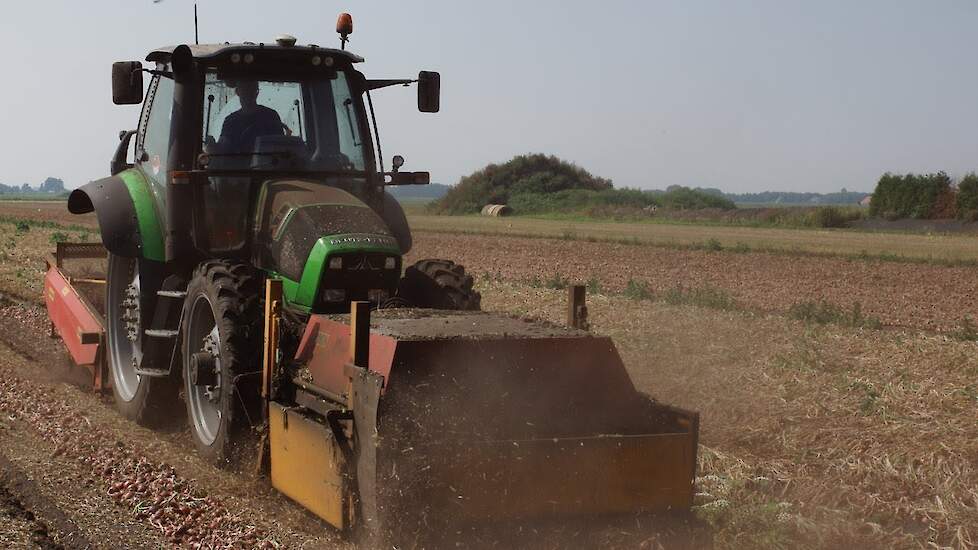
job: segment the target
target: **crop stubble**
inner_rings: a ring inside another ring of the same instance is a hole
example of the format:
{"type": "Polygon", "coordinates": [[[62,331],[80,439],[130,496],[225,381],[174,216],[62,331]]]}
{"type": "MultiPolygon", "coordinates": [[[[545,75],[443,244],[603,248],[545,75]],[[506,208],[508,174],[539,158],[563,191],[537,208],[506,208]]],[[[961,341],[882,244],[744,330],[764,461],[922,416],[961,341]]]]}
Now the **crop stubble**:
{"type": "Polygon", "coordinates": [[[421,233],[410,257],[447,257],[465,265],[468,271],[478,277],[523,282],[534,280],[542,281],[555,276],[583,283],[592,279],[597,280],[603,289],[621,292],[631,280],[646,283],[654,294],[681,287],[690,288],[714,287],[728,291],[740,305],[750,309],[785,313],[795,304],[806,301],[826,301],[847,308],[858,302],[864,313],[878,317],[887,325],[946,331],[958,326],[963,318],[978,313],[978,295],[975,291],[976,268],[952,267],[886,261],[812,257],[762,253],[741,253],[682,250],[632,245],[550,239],[421,233]]]}
{"type": "MultiPolygon", "coordinates": [[[[978,405],[978,345],[914,331],[874,331],[832,326],[817,327],[771,315],[716,311],[608,296],[590,296],[589,305],[593,330],[613,337],[637,386],[659,399],[702,412],[699,489],[702,515],[711,519],[719,547],[913,548],[930,545],[967,549],[978,542],[978,424],[973,413],[978,405]]],[[[484,307],[560,321],[565,313],[564,292],[505,283],[482,283],[484,307]]]]}

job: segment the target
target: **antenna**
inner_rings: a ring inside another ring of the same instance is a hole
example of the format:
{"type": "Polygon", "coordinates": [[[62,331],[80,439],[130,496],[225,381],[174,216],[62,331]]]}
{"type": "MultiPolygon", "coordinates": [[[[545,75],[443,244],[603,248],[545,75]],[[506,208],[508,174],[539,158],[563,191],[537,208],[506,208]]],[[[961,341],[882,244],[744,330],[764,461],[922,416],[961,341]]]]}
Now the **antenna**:
{"type": "Polygon", "coordinates": [[[195,44],[199,45],[198,23],[197,8],[197,4],[195,1],[194,6],[194,17],[195,39],[195,44]]]}

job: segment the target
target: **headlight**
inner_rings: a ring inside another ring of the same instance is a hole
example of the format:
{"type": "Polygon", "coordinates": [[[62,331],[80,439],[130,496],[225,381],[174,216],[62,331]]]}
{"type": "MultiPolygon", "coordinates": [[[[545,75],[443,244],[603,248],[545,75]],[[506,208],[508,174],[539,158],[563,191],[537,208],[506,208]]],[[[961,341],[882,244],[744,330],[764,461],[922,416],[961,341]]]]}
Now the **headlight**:
{"type": "Polygon", "coordinates": [[[328,264],[329,269],[338,270],[343,268],[343,262],[342,257],[331,257],[328,264]]]}
{"type": "Polygon", "coordinates": [[[396,264],[397,262],[396,257],[390,256],[386,257],[385,261],[384,268],[388,270],[394,269],[396,268],[396,264]]]}

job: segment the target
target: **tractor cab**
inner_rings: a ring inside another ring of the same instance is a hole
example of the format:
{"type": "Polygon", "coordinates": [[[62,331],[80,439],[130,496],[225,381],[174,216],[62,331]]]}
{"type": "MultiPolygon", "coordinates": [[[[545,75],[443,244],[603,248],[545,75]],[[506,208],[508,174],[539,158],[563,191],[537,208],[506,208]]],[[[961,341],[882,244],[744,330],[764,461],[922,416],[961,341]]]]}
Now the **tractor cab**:
{"type": "MultiPolygon", "coordinates": [[[[418,83],[418,107],[423,112],[439,111],[439,73],[421,71],[417,79],[370,80],[354,67],[364,59],[345,50],[296,44],[296,38],[285,35],[270,44],[252,42],[162,47],[148,53],[149,69],[137,61],[113,63],[113,101],[117,104],[143,104],[138,130],[123,133],[112,166],[113,176],[139,181],[126,187],[141,187],[147,217],[154,212],[162,243],[149,243],[141,231],[139,246],[159,244],[155,260],[185,262],[217,257],[243,260],[284,280],[288,305],[305,312],[347,308],[350,300],[382,300],[394,295],[401,272],[401,256],[411,248],[411,237],[403,211],[384,186],[428,183],[428,172],[401,172],[402,157],[395,157],[390,173],[384,170],[370,92],[388,86],[418,83]],[[136,137],[134,162],[126,162],[132,138],[136,137]],[[144,97],[143,73],[151,78],[144,97]],[[363,274],[345,273],[355,268],[363,274]]],[[[90,195],[75,198],[79,208],[89,208],[90,195]]],[[[138,203],[136,217],[143,224],[138,203]]]]}

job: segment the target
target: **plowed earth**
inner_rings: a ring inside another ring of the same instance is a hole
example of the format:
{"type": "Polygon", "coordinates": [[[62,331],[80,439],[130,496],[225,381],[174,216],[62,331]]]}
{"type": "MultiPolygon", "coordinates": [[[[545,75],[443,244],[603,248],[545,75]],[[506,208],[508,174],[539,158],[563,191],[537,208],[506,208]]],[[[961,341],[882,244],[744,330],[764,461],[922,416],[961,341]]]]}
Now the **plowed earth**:
{"type": "MultiPolygon", "coordinates": [[[[40,307],[9,304],[0,307],[0,548],[147,548],[154,547],[335,549],[353,547],[336,532],[269,488],[265,478],[256,478],[247,471],[226,472],[198,460],[185,432],[152,432],[129,423],[115,413],[108,398],[98,396],[85,388],[85,371],[72,365],[59,349],[60,343],[48,337],[45,314],[40,307]]],[[[485,530],[430,534],[438,542],[401,546],[405,548],[620,548],[703,547],[711,536],[701,523],[631,516],[620,520],[508,526],[485,530]]],[[[178,401],[176,415],[183,415],[183,403],[178,401]]]]}
{"type": "MultiPolygon", "coordinates": [[[[454,258],[476,274],[485,309],[562,321],[566,293],[545,288],[548,278],[595,280],[603,293],[588,296],[592,331],[612,336],[637,387],[666,402],[702,412],[702,425],[696,514],[707,526],[690,532],[692,546],[731,548],[975,548],[978,535],[978,344],[941,335],[975,310],[974,269],[893,262],[815,258],[777,254],[713,252],[564,240],[418,233],[412,257],[454,258]],[[823,299],[844,307],[858,300],[867,313],[881,317],[889,330],[812,325],[783,316],[793,303],[823,299]],[[728,291],[742,307],[732,312],[621,296],[629,280],[646,282],[653,291],[710,286],[728,291]]],[[[197,459],[185,432],[150,432],[121,419],[108,401],[77,385],[79,372],[68,367],[59,342],[48,338],[44,311],[38,307],[42,258],[57,227],[39,226],[15,235],[11,223],[0,223],[0,289],[25,301],[0,306],[0,546],[13,548],[230,547],[336,548],[345,545],[334,532],[246,473],[223,472],[197,459]]],[[[656,527],[640,521],[610,527],[581,523],[556,532],[529,528],[480,545],[485,547],[570,548],[671,548],[656,527]]]]}
{"type": "Polygon", "coordinates": [[[978,292],[975,285],[977,270],[972,267],[953,267],[873,260],[825,258],[779,254],[716,252],[570,240],[425,233],[418,237],[411,258],[442,257],[464,264],[471,274],[483,279],[544,283],[553,277],[582,282],[596,281],[604,291],[622,292],[630,281],[646,284],[654,294],[681,287],[690,288],[713,287],[727,291],[743,307],[764,312],[786,313],[793,305],[807,301],[826,301],[846,309],[858,302],[865,313],[879,318],[885,325],[944,331],[958,327],[964,317],[978,315],[978,292]]]}
{"type": "Polygon", "coordinates": [[[47,337],[43,309],[9,304],[0,309],[0,468],[8,474],[0,478],[0,510],[7,510],[16,527],[11,535],[0,528],[0,542],[25,547],[105,548],[179,546],[207,548],[273,548],[278,547],[341,548],[338,535],[269,489],[264,481],[243,473],[222,472],[197,459],[186,443],[189,437],[181,432],[158,433],[145,430],[118,417],[107,400],[76,384],[85,379],[84,371],[71,365],[59,349],[60,343],[47,337]],[[33,480],[26,490],[21,479],[33,480]]]}

